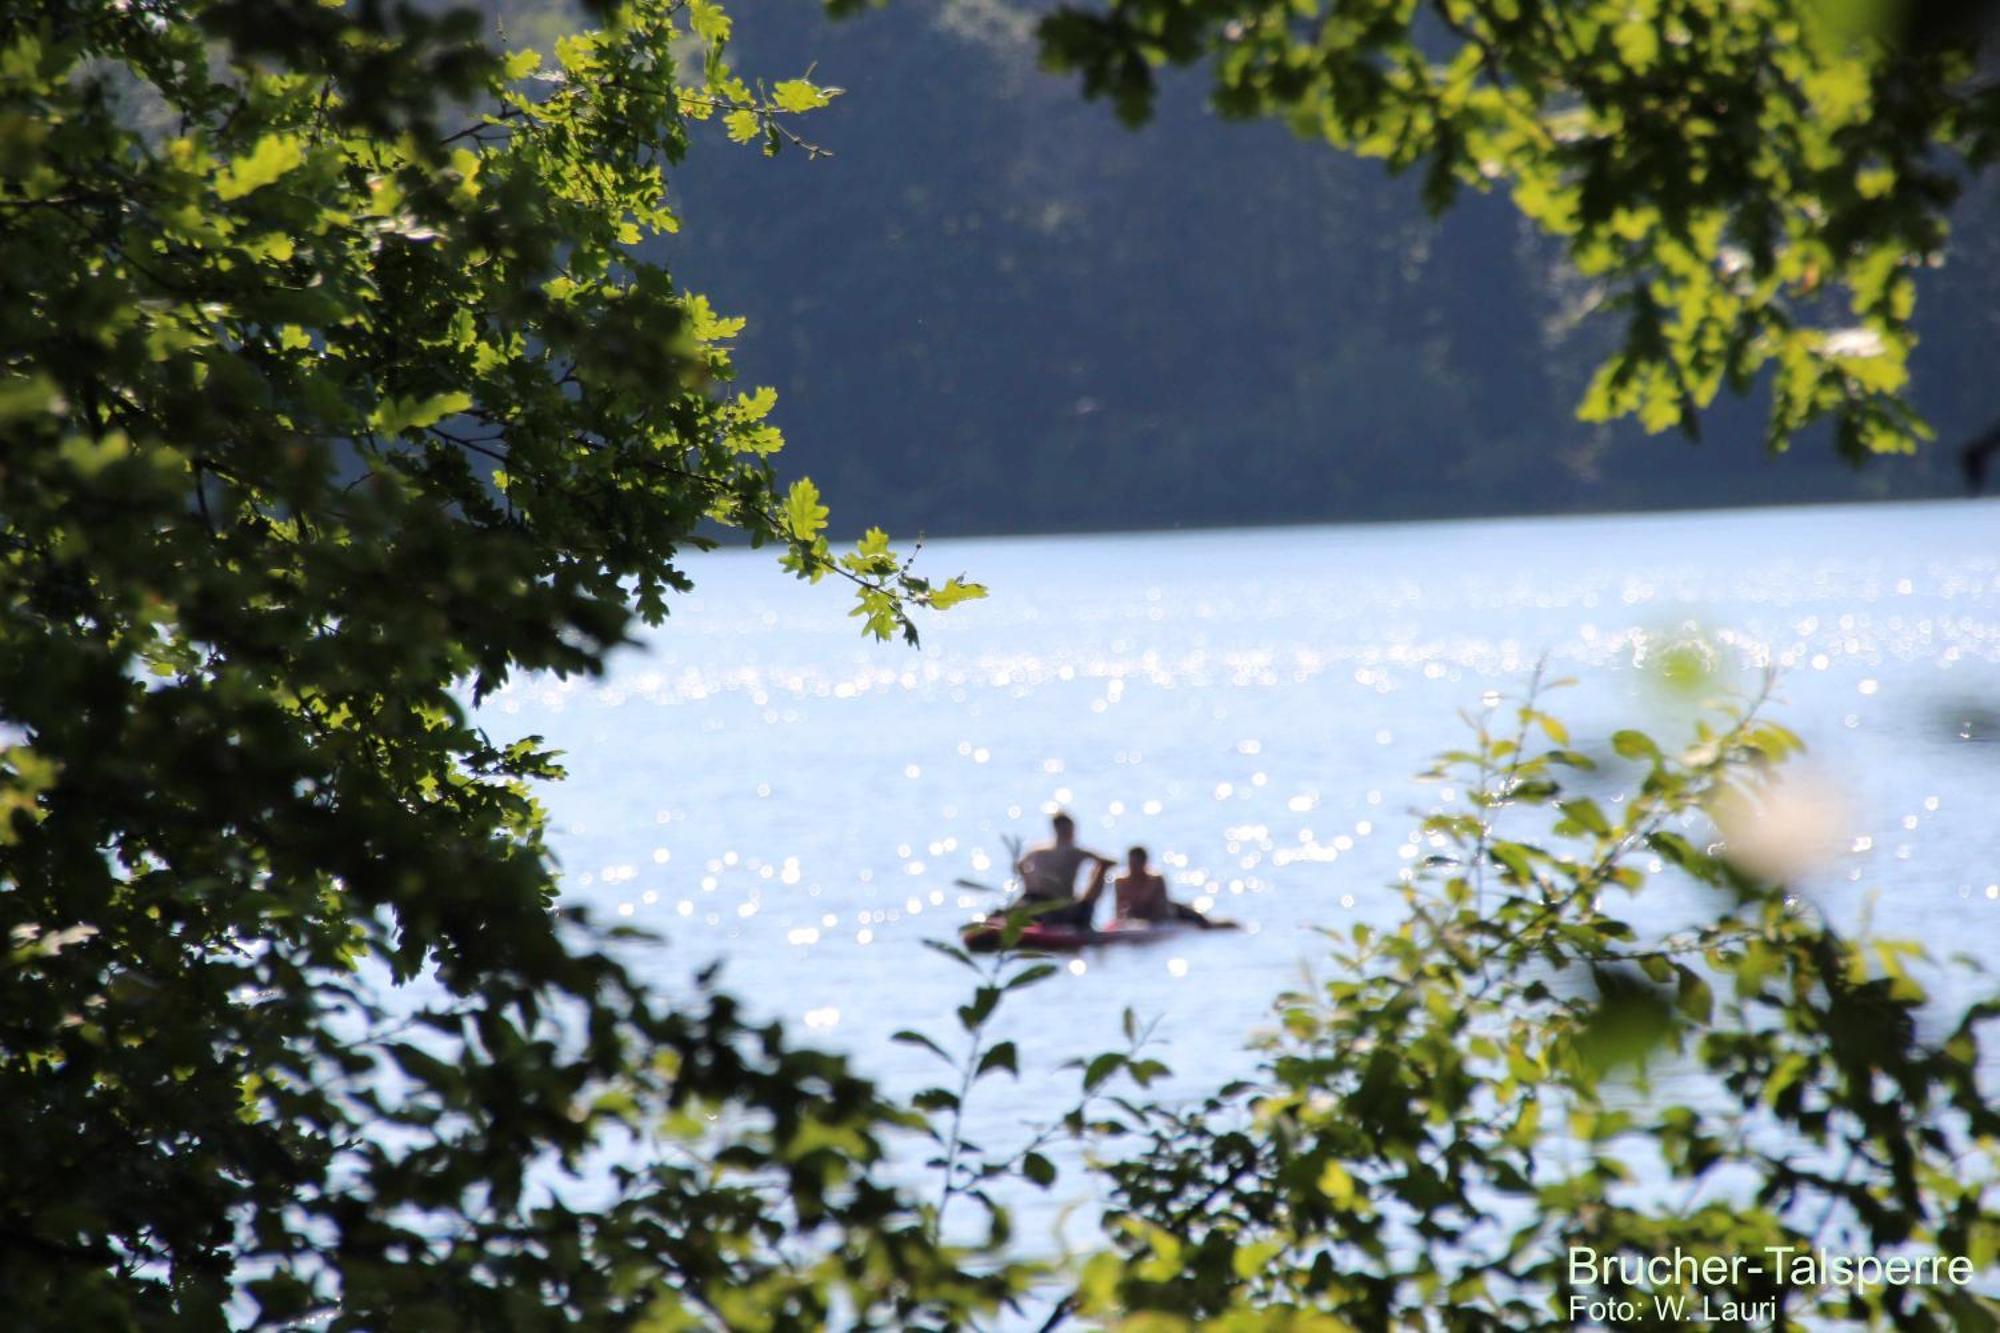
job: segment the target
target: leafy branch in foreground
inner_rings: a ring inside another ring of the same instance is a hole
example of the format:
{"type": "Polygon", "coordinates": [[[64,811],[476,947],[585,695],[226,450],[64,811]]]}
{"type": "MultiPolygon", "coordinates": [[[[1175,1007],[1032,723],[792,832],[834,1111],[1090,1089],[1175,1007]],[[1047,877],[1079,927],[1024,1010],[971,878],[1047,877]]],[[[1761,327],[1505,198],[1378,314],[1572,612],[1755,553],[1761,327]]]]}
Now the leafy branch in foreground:
{"type": "Polygon", "coordinates": [[[1929,432],[1907,401],[1917,271],[1943,258],[1952,203],[2000,151],[2000,85],[1991,76],[1993,6],[1839,3],[1832,0],[1425,0],[1111,0],[1062,6],[1039,25],[1044,62],[1079,76],[1086,95],[1108,97],[1129,123],[1150,115],[1162,66],[1205,62],[1223,115],[1280,119],[1303,136],[1422,175],[1426,200],[1435,212],[1463,189],[1507,191],[1522,214],[1561,244],[1569,263],[1592,284],[1590,305],[1623,312],[1624,344],[1600,369],[1581,406],[1585,420],[1634,415],[1649,431],[1688,430],[1724,386],[1741,393],[1762,376],[1770,385],[1767,443],[1780,450],[1809,423],[1832,420],[1839,450],[1851,460],[1913,449],[1929,432]]]}
{"type": "Polygon", "coordinates": [[[1444,756],[1436,776],[1465,784],[1462,804],[1426,819],[1421,837],[1434,852],[1403,888],[1407,915],[1396,928],[1334,931],[1333,980],[1282,999],[1261,1076],[1187,1107],[1147,1107],[1137,1150],[1109,1166],[1112,1247],[1086,1264],[1072,1307],[1146,1328],[1380,1328],[1414,1324],[1515,1329],[1574,1327],[1579,1299],[1640,1296],[1651,1327],[1697,1326],[1703,1298],[1774,1310],[1776,1320],[1837,1318],[1902,1329],[1991,1327],[2000,1305],[1956,1281],[1905,1287],[1796,1284],[1769,1262],[1769,1247],[1956,1256],[1987,1273],[2000,1245],[1988,1194],[2000,1184],[2000,1120],[1982,1063],[1981,1027],[2000,1013],[1993,997],[1951,1013],[1928,1007],[1906,942],[1843,936],[1809,903],[1733,864],[1708,819],[1718,803],[1755,808],[1797,739],[1748,708],[1699,725],[1691,745],[1672,752],[1636,730],[1615,733],[1603,762],[1570,746],[1566,728],[1530,693],[1501,725],[1479,716],[1474,748],[1444,756]],[[1624,1255],[1755,1256],[1727,1281],[1633,1289],[1621,1276],[1580,1284],[1567,1264],[1571,1247],[1624,1255]]]}
{"type": "MultiPolygon", "coordinates": [[[[1148,1113],[1135,1099],[1171,1071],[1144,1051],[1153,1042],[1154,1024],[1141,1024],[1129,1008],[1123,1016],[1124,1047],[1064,1065],[1081,1071],[1077,1100],[1060,1115],[1034,1127],[1026,1138],[997,1149],[966,1138],[967,1111],[981,1080],[1000,1071],[1020,1078],[1019,1052],[1015,1042],[994,1036],[996,1021],[1009,997],[1057,975],[1058,966],[1035,952],[1013,953],[1013,944],[1026,917],[1017,914],[1009,926],[1012,936],[1003,952],[977,957],[952,944],[927,940],[928,946],[975,974],[976,984],[969,999],[955,1011],[960,1033],[957,1054],[943,1041],[913,1029],[896,1032],[890,1040],[926,1051],[949,1071],[948,1083],[920,1090],[912,1098],[918,1129],[933,1151],[924,1165],[937,1175],[937,1201],[924,1210],[931,1236],[942,1241],[953,1202],[963,1199],[983,1208],[988,1252],[1002,1252],[1012,1238],[1012,1221],[1001,1187],[1015,1181],[1044,1192],[1054,1189],[1062,1172],[1049,1154],[1058,1141],[1109,1143],[1134,1133],[1148,1113]],[[1130,1093],[1113,1088],[1118,1079],[1131,1086],[1130,1093]]],[[[1027,1299],[1037,1290],[1046,1290],[1055,1274],[1045,1268],[1016,1265],[1010,1275],[1027,1282],[1006,1306],[1017,1318],[1024,1316],[1027,1299]]],[[[1065,1318],[1073,1302],[1059,1301],[1053,1320],[1065,1318]]],[[[1087,1159],[1084,1179],[1089,1180],[1099,1164],[1087,1159]]]]}
{"type": "Polygon", "coordinates": [[[991,1190],[994,1181],[1012,1178],[1046,1191],[1054,1185],[1060,1172],[1044,1152],[1059,1139],[1107,1138],[1127,1132],[1127,1125],[1117,1119],[1092,1119],[1096,1100],[1109,1096],[1129,1115],[1139,1111],[1108,1090],[1111,1079],[1119,1074],[1141,1091],[1170,1072],[1164,1064],[1141,1053],[1153,1038],[1152,1024],[1141,1025],[1129,1009],[1124,1016],[1125,1047],[1066,1065],[1081,1071],[1079,1098],[1073,1106],[1001,1153],[964,1138],[967,1107],[980,1080],[997,1071],[1019,1077],[1019,1052],[1013,1040],[994,1040],[992,1029],[1006,997],[1056,975],[1058,966],[1031,952],[1019,956],[1010,952],[976,958],[953,945],[930,941],[930,946],[974,973],[979,980],[970,999],[956,1010],[964,1045],[957,1055],[925,1033],[909,1029],[893,1034],[892,1041],[924,1049],[944,1064],[956,1080],[955,1086],[933,1086],[914,1095],[913,1108],[929,1117],[922,1130],[938,1151],[925,1165],[939,1174],[938,1200],[931,1216],[934,1234],[942,1234],[950,1205],[960,1197],[985,1208],[991,1244],[1002,1243],[1010,1230],[1006,1211],[991,1190]]]}
{"type": "Polygon", "coordinates": [[[779,492],[772,390],[729,391],[739,328],[637,248],[677,228],[668,179],[711,114],[775,128],[833,95],[800,79],[753,91],[727,64],[727,18],[710,0],[589,4],[604,22],[538,53],[489,47],[472,12],[295,0],[0,1],[0,912],[1,1304],[17,1329],[298,1326],[381,1329],[622,1328],[639,1319],[816,1328],[833,1307],[858,1323],[952,1322],[1005,1298],[1014,1280],[1001,1262],[972,1280],[877,1177],[875,1136],[904,1122],[858,1078],[715,1005],[702,1014],[669,1013],[599,948],[603,936],[553,909],[557,885],[532,784],[562,775],[539,739],[494,742],[463,707],[519,671],[590,672],[689,585],[682,558],[728,528],[782,546],[795,572],[849,578],[871,632],[914,634],[913,610],[978,595],[972,584],[919,580],[877,534],[836,558],[808,483],[779,492]],[[735,1128],[708,1167],[611,1152],[697,1102],[735,1128]],[[780,1215],[710,1169],[781,1180],[790,1211],[783,1242],[752,1218],[780,1215]]]}

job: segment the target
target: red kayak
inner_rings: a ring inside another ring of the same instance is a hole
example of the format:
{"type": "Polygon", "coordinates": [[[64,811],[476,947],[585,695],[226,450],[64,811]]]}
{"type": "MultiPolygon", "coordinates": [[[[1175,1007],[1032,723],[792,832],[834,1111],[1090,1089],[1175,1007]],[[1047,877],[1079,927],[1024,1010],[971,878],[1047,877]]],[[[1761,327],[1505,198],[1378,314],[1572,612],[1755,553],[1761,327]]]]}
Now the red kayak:
{"type": "MultiPolygon", "coordinates": [[[[1190,921],[1153,921],[1115,918],[1103,928],[1082,928],[1056,924],[1030,923],[1023,926],[1012,948],[1019,951],[1046,952],[1074,952],[1095,947],[1156,942],[1194,931],[1236,928],[1233,922],[1213,920],[1205,927],[1190,921]]],[[[989,917],[967,924],[960,933],[964,946],[974,952],[994,952],[1003,948],[1005,917],[989,917]]]]}

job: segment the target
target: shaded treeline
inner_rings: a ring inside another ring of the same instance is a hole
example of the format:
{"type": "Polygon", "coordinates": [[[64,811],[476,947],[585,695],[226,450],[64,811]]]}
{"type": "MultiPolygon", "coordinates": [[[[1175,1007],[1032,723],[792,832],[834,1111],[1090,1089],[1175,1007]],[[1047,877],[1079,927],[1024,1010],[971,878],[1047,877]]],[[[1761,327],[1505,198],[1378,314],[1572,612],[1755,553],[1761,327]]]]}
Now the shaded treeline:
{"type": "Polygon", "coordinates": [[[750,321],[739,359],[747,378],[780,388],[786,472],[812,474],[832,503],[836,528],[877,521],[898,532],[997,532],[1661,507],[1952,494],[1960,484],[1954,444],[2000,414],[2000,391],[1986,366],[2000,338],[2000,241],[1992,186],[1961,209],[1951,266],[1933,274],[1922,297],[1916,399],[1940,431],[1939,448],[1854,469],[1808,437],[1780,464],[1762,450],[1760,404],[1722,401],[1703,418],[1702,441],[1577,422],[1573,406],[1620,324],[1590,315],[1597,297],[1499,196],[1465,200],[1437,223],[1419,205],[1416,185],[1265,124],[1221,123],[1203,107],[1200,81],[1180,77],[1150,131],[1134,135],[1035,66],[1030,12],[993,0],[898,4],[855,21],[831,24],[807,0],[749,0],[734,7],[738,67],[774,79],[803,72],[850,90],[813,127],[831,159],[704,153],[676,175],[685,230],[668,244],[677,276],[750,321]]]}

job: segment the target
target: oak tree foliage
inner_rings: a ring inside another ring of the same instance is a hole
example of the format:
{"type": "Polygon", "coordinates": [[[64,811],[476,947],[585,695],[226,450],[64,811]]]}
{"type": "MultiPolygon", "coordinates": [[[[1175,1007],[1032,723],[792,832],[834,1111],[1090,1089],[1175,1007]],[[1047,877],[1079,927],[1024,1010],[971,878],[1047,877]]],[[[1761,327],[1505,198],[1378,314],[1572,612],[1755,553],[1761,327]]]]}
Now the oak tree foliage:
{"type": "Polygon", "coordinates": [[[666,193],[674,165],[701,139],[809,149],[794,123],[835,95],[803,78],[753,85],[728,62],[729,16],[708,0],[594,4],[594,22],[538,52],[493,43],[471,12],[291,0],[14,0],[0,6],[0,953],[0,1296],[13,1329],[395,1328],[821,1326],[836,1305],[857,1322],[908,1324],[1003,1296],[1010,1276],[971,1277],[874,1166],[904,1116],[835,1058],[795,1050],[725,1000],[672,1009],[635,982],[580,919],[555,911],[556,877],[531,784],[561,775],[539,741],[494,742],[463,705],[519,672],[591,673],[689,584],[683,557],[734,529],[805,577],[846,579],[872,634],[913,633],[913,611],[978,595],[976,585],[918,577],[880,534],[836,554],[810,481],[777,482],[771,390],[733,388],[729,344],[741,326],[634,249],[679,225],[666,193]]]}
{"type": "Polygon", "coordinates": [[[1303,136],[1422,175],[1429,206],[1442,211],[1462,189],[1505,191],[1593,286],[1593,303],[1623,315],[1624,344],[1598,371],[1579,409],[1586,421],[1631,415],[1651,431],[1698,428],[1699,414],[1723,391],[1769,386],[1767,446],[1782,451],[1805,426],[1828,420],[1843,456],[1912,451],[1929,432],[1906,401],[1918,269],[1943,260],[1952,204],[2000,150],[2000,85],[1992,67],[1997,15],[1987,3],[1899,4],[1875,0],[1217,0],[1110,0],[1062,6],[1039,25],[1043,59],[1135,124],[1150,116],[1163,66],[1203,64],[1223,115],[1281,119],[1303,136]]]}

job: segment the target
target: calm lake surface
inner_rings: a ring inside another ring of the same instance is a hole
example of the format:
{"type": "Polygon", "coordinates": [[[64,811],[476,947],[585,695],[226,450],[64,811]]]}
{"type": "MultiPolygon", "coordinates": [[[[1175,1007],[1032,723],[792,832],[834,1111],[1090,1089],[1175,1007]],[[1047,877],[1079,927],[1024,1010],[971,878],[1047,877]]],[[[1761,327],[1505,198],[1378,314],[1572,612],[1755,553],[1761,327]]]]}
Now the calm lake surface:
{"type": "Polygon", "coordinates": [[[1123,1009],[1154,1019],[1176,1088],[1193,1092],[1252,1069],[1244,1039],[1324,952],[1312,927],[1395,918],[1415,820],[1441,793],[1411,776],[1465,735],[1458,711],[1523,686],[1538,657],[1581,683],[1548,701],[1587,751],[1627,724],[1675,737],[1687,718],[1652,669],[1663,644],[1699,631],[1746,687],[1767,662],[1783,670],[1773,715],[1804,736],[1816,789],[1835,794],[1827,856],[1800,889],[1837,919],[1924,941],[1937,953],[2000,954],[2000,503],[1961,503],[1629,517],[946,542],[926,546],[919,569],[985,581],[991,599],[925,620],[922,650],[863,642],[841,588],[793,583],[763,553],[721,552],[690,565],[699,591],[602,682],[525,679],[493,697],[482,714],[495,735],[542,734],[565,752],[570,780],[545,792],[571,898],[666,939],[640,956],[642,969],[669,990],[721,959],[724,984],[807,1040],[851,1052],[864,1071],[905,1092],[932,1080],[930,1057],[888,1038],[906,1026],[949,1037],[970,978],[921,942],[946,937],[991,899],[954,887],[954,879],[1001,880],[1006,836],[1040,839],[1057,804],[1075,813],[1083,844],[1115,855],[1144,843],[1181,899],[1208,900],[1247,929],[1092,955],[1009,1002],[1006,1032],[1021,1044],[1021,1080],[983,1083],[971,1115],[972,1137],[1001,1148],[1068,1107],[1077,1079],[1062,1063],[1118,1044],[1123,1009]]]}

